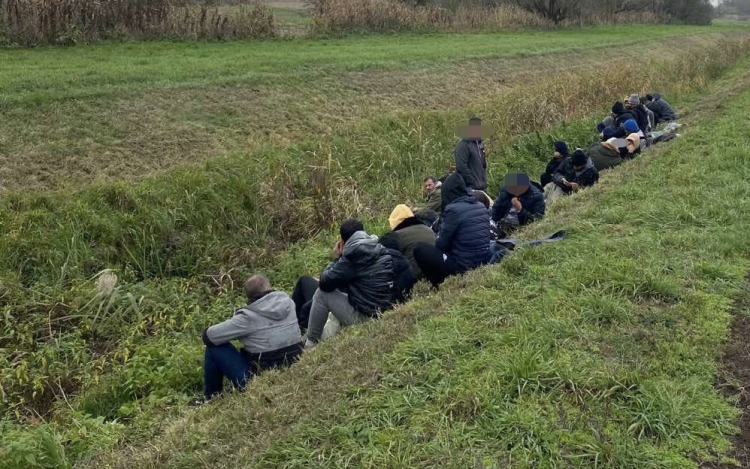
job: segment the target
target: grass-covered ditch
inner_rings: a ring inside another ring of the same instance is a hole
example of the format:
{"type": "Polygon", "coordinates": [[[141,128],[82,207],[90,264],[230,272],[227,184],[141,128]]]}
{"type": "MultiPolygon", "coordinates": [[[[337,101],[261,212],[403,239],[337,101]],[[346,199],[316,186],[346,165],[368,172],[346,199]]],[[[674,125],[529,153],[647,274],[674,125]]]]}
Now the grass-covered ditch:
{"type": "MultiPolygon", "coordinates": [[[[330,252],[330,224],[356,213],[383,231],[383,216],[395,202],[416,199],[423,174],[443,172],[449,164],[456,122],[477,111],[496,128],[490,147],[492,188],[508,168],[540,172],[555,137],[583,146],[591,137],[595,114],[634,89],[615,66],[605,70],[583,70],[510,91],[494,99],[462,111],[405,114],[373,119],[323,138],[309,138],[284,148],[264,147],[248,158],[226,157],[172,171],[136,184],[110,184],[75,190],[7,194],[0,208],[0,306],[3,312],[0,364],[3,410],[1,463],[9,467],[60,467],[121,441],[139,443],[162,431],[201,385],[200,329],[226,316],[239,300],[235,287],[245,274],[260,268],[270,273],[277,285],[289,288],[297,275],[319,271],[330,252]],[[110,269],[119,277],[115,286],[103,281],[110,269]]],[[[540,301],[570,303],[565,331],[576,331],[579,311],[573,298],[553,301],[571,285],[585,284],[591,311],[610,308],[616,320],[649,315],[639,302],[642,295],[661,309],[661,298],[649,289],[664,290],[664,304],[680,304],[687,296],[682,264],[672,267],[653,253],[636,262],[639,250],[671,245],[623,242],[631,236],[645,236],[659,225],[657,215],[628,216],[644,198],[643,190],[609,204],[606,194],[640,182],[651,173],[621,181],[614,174],[629,174],[638,162],[610,175],[600,190],[561,204],[563,208],[597,199],[596,207],[579,207],[566,221],[573,236],[558,253],[554,247],[517,255],[498,270],[470,277],[475,301],[446,302],[456,285],[437,296],[423,296],[394,316],[425,308],[426,312],[463,311],[452,320],[459,338],[488,329],[480,317],[509,301],[525,309],[497,323],[515,327],[545,327],[540,301]],[[513,276],[530,280],[524,297],[497,287],[513,276]],[[578,263],[558,268],[555,254],[563,259],[590,259],[589,272],[580,275],[578,263]],[[606,247],[605,261],[586,255],[585,238],[606,247]],[[570,274],[558,289],[538,296],[546,278],[561,278],[562,271],[570,274]],[[633,261],[618,259],[619,248],[632,252],[633,261]],[[619,227],[643,221],[644,232],[619,227]],[[607,239],[599,239],[596,229],[612,230],[607,239]],[[619,291],[604,280],[616,274],[619,291]],[[603,274],[601,291],[592,275],[603,274]]],[[[508,396],[507,406],[516,406],[526,390],[556,395],[568,378],[584,400],[617,373],[650,376],[648,365],[623,362],[610,370],[595,334],[589,338],[599,349],[565,352],[568,369],[557,365],[557,349],[544,342],[557,334],[541,330],[529,336],[528,354],[513,354],[512,340],[488,337],[507,349],[504,360],[519,360],[520,374],[496,374],[495,396],[511,389],[515,379],[543,364],[550,375],[535,384],[521,383],[508,396]],[[587,372],[587,359],[599,377],[589,394],[580,376],[564,373],[587,372]]],[[[366,438],[374,446],[363,453],[350,445],[365,444],[357,437],[334,450],[333,434],[319,431],[334,421],[301,419],[295,411],[274,420],[288,423],[288,438],[236,456],[277,466],[341,462],[346,448],[373,463],[397,465],[392,453],[377,451],[378,441],[400,441],[394,432],[366,438]],[[305,461],[300,450],[327,448],[315,461],[305,461]]],[[[699,52],[633,67],[640,91],[659,89],[687,108],[708,85],[747,53],[747,42],[733,39],[699,52]]],[[[415,362],[398,350],[434,333],[426,329],[415,337],[392,336],[392,358],[378,363],[390,378],[425,372],[452,392],[459,376],[480,384],[487,362],[475,362],[477,375],[470,380],[462,358],[445,355],[447,361],[415,362]]],[[[230,434],[192,438],[194,427],[183,423],[174,425],[157,452],[139,451],[148,467],[150,456],[166,451],[175,465],[186,458],[215,458],[230,434]]],[[[699,219],[693,209],[703,199],[668,196],[676,176],[657,165],[650,170],[662,179],[653,187],[665,204],[678,204],[680,222],[718,224],[712,212],[699,219]]],[[[341,404],[374,425],[374,414],[365,413],[381,392],[387,402],[398,395],[388,387],[366,390],[360,402],[357,376],[328,376],[351,392],[341,404]]],[[[705,305],[694,299],[682,306],[685,312],[721,310],[744,263],[725,271],[733,261],[707,263],[705,269],[727,284],[705,305]]],[[[477,441],[437,440],[439,429],[426,408],[424,426],[435,431],[423,437],[426,454],[404,447],[404,461],[427,461],[438,448],[476,448],[477,441]]],[[[731,430],[731,408],[700,388],[722,420],[712,431],[696,430],[690,443],[703,439],[705,452],[724,448],[719,430],[731,430]]],[[[290,384],[315,363],[316,373],[336,373],[328,352],[322,350],[289,371],[290,384]]],[[[553,456],[544,422],[539,422],[540,440],[531,442],[525,457],[553,456]]],[[[630,340],[647,353],[652,340],[635,335],[622,338],[626,323],[607,332],[618,340],[630,340]]],[[[639,436],[620,431],[618,439],[632,445],[654,438],[653,430],[637,428],[639,436]]],[[[232,428],[244,414],[223,412],[206,425],[232,428]]],[[[681,447],[660,444],[653,444],[654,461],[666,454],[679,460],[681,447]]],[[[706,356],[693,379],[710,384],[712,356],[706,356]]],[[[493,358],[479,333],[471,349],[490,362],[493,358]]],[[[718,252],[734,257],[743,243],[729,238],[718,252]]],[[[430,403],[438,408],[463,402],[461,392],[430,403]]],[[[352,347],[365,331],[348,333],[334,347],[352,347]]],[[[686,260],[697,264],[701,254],[684,245],[686,260]]],[[[580,406],[578,423],[599,414],[580,406]]],[[[275,374],[258,382],[261,388],[284,380],[275,374]]],[[[707,321],[717,328],[710,337],[720,340],[722,322],[707,321]]],[[[696,143],[720,147],[727,142],[708,139],[696,143]]],[[[241,400],[228,400],[226,406],[254,406],[241,400]]],[[[444,337],[437,331],[431,343],[440,348],[444,337]]],[[[600,414],[601,421],[616,426],[619,420],[600,414]]],[[[622,384],[630,393],[638,382],[635,378],[622,384]]],[[[546,395],[549,416],[558,403],[546,395]]],[[[612,451],[602,453],[602,461],[616,461],[612,451]]],[[[538,230],[554,225],[555,213],[538,230]]],[[[681,430],[656,437],[682,437],[681,430]]],[[[431,352],[440,358],[452,347],[431,352]]],[[[509,414],[508,425],[523,425],[509,414]]],[[[722,216],[724,224],[743,219],[722,216]]],[[[344,425],[342,439],[354,430],[344,425]]],[[[692,136],[674,148],[694,142],[692,136]]],[[[670,405],[669,388],[662,398],[670,405]]],[[[631,454],[628,445],[617,454],[631,454]]],[[[661,322],[681,327],[678,320],[661,322]]],[[[717,178],[724,174],[717,161],[717,178]]],[[[662,393],[661,387],[642,392],[662,393]]],[[[684,338],[683,349],[694,345],[684,338]]]]}

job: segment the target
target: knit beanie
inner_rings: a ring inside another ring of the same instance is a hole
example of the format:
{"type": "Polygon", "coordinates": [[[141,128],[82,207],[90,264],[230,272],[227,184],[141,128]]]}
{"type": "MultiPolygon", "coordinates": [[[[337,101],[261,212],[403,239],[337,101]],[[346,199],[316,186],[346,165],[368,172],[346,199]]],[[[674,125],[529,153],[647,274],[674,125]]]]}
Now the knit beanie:
{"type": "Polygon", "coordinates": [[[584,152],[580,149],[577,149],[573,154],[572,158],[572,162],[574,166],[582,166],[586,165],[588,158],[584,152]]]}
{"type": "Polygon", "coordinates": [[[610,139],[614,137],[615,131],[615,129],[611,127],[608,127],[604,129],[603,134],[603,140],[605,141],[610,139]]]}
{"type": "Polygon", "coordinates": [[[630,105],[636,106],[640,105],[640,100],[638,94],[631,94],[628,100],[630,105]]]}
{"type": "Polygon", "coordinates": [[[624,130],[628,132],[629,133],[637,133],[639,129],[638,125],[636,121],[632,119],[628,119],[624,124],[623,126],[624,130]]]}
{"type": "Polygon", "coordinates": [[[558,141],[554,142],[554,147],[555,151],[559,152],[563,157],[565,157],[569,156],[569,150],[567,145],[566,142],[562,141],[558,141]]]}
{"type": "Polygon", "coordinates": [[[391,230],[395,229],[400,224],[405,220],[414,216],[412,212],[409,207],[403,204],[398,204],[393,210],[388,219],[391,230]]]}

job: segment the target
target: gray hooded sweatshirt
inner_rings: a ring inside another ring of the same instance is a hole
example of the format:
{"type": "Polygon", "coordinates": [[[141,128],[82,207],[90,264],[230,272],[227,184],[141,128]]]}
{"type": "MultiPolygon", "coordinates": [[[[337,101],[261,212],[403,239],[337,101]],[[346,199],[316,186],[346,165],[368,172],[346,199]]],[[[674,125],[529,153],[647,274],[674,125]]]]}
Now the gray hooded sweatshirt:
{"type": "Polygon", "coordinates": [[[272,291],[256,301],[236,310],[231,318],[223,322],[210,327],[206,331],[206,338],[215,345],[223,344],[238,338],[246,351],[252,353],[262,353],[278,350],[301,342],[302,338],[296,315],[295,304],[285,292],[272,291]]]}

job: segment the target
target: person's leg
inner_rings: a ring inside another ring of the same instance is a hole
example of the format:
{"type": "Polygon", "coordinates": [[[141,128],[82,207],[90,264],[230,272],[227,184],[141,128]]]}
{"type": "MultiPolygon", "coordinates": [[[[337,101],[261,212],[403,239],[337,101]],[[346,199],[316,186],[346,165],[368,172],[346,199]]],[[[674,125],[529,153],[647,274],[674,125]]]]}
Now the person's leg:
{"type": "Polygon", "coordinates": [[[318,289],[314,296],[310,313],[310,317],[309,326],[307,334],[307,340],[313,343],[320,341],[328,316],[329,311],[333,314],[343,327],[363,322],[369,318],[357,312],[351,305],[346,294],[338,290],[330,292],[324,292],[318,289]]]}
{"type": "Polygon", "coordinates": [[[552,178],[549,174],[545,172],[546,173],[541,174],[540,179],[540,183],[543,187],[552,182],[552,178]]]}
{"type": "Polygon", "coordinates": [[[425,243],[421,243],[414,248],[414,258],[427,279],[435,286],[441,284],[448,275],[445,264],[444,253],[434,246],[425,243]]]}
{"type": "Polygon", "coordinates": [[[204,356],[204,393],[207,398],[210,398],[217,394],[221,393],[223,389],[223,378],[227,377],[237,389],[242,389],[250,376],[250,364],[247,358],[231,344],[227,343],[216,346],[207,346],[204,356]]]}
{"type": "Polygon", "coordinates": [[[298,311],[305,303],[312,300],[312,299],[318,287],[318,280],[310,276],[301,276],[296,283],[292,297],[293,300],[298,311]]]}

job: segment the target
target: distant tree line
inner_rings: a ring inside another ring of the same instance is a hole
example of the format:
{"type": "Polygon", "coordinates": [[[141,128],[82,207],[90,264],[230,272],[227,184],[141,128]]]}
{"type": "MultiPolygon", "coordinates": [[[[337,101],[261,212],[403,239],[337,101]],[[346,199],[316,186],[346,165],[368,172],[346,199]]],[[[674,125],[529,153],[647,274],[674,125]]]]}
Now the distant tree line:
{"type": "MultiPolygon", "coordinates": [[[[714,14],[714,8],[708,0],[402,0],[406,3],[423,6],[433,4],[451,8],[469,4],[489,6],[496,6],[502,4],[515,4],[556,23],[599,15],[612,17],[620,13],[648,12],[658,16],[690,24],[710,24],[714,14]]],[[[726,3],[736,3],[741,4],[750,9],[750,0],[730,0],[726,3]]]]}

